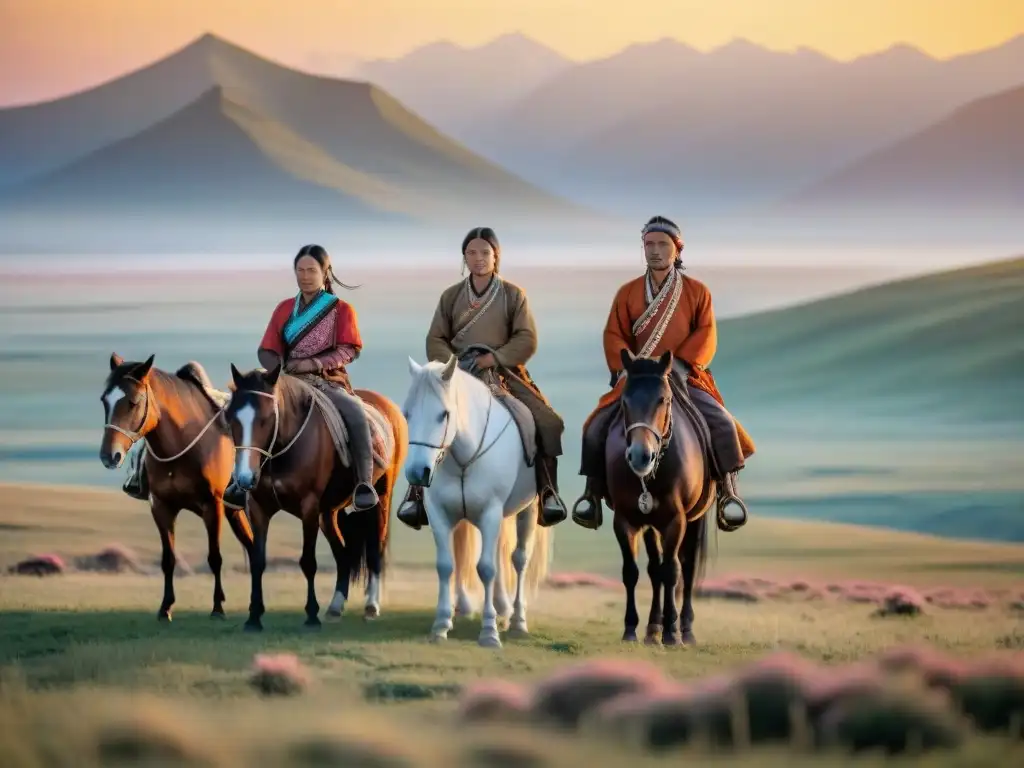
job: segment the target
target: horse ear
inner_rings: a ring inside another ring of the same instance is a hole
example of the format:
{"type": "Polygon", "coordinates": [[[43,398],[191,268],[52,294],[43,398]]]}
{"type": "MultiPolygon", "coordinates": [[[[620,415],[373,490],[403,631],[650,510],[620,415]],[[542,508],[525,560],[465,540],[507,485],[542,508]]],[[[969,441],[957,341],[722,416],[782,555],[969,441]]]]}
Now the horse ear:
{"type": "Polygon", "coordinates": [[[239,385],[242,375],[234,364],[230,362],[230,367],[232,378],[232,382],[236,387],[239,385]]]}
{"type": "Polygon", "coordinates": [[[265,381],[271,388],[275,387],[279,379],[283,366],[283,362],[279,360],[277,364],[270,372],[265,375],[265,381]]]}
{"type": "Polygon", "coordinates": [[[452,354],[441,373],[441,379],[444,383],[450,381],[456,368],[458,360],[454,354],[452,354]]]}
{"type": "Polygon", "coordinates": [[[624,348],[621,350],[620,357],[624,369],[629,369],[636,358],[628,348],[624,348]]]}
{"type": "Polygon", "coordinates": [[[673,362],[673,355],[670,350],[666,350],[658,360],[661,371],[662,376],[670,370],[673,362]]]}
{"type": "Polygon", "coordinates": [[[144,380],[146,376],[148,376],[152,369],[155,357],[155,354],[149,356],[149,358],[138,366],[133,371],[134,375],[140,380],[144,380]]]}
{"type": "Polygon", "coordinates": [[[113,371],[124,362],[122,357],[119,356],[116,352],[112,352],[110,359],[110,367],[111,371],[113,371]]]}
{"type": "Polygon", "coordinates": [[[416,376],[420,372],[421,366],[410,356],[408,359],[408,368],[411,376],[416,376]]]}

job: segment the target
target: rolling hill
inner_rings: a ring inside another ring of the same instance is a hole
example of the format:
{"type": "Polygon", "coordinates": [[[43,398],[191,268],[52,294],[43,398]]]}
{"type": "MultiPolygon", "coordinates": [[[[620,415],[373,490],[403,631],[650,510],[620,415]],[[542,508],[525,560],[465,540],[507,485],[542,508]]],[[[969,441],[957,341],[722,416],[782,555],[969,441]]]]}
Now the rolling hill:
{"type": "Polygon", "coordinates": [[[1024,421],[1024,409],[1019,404],[1024,381],[1024,256],[1018,258],[896,281],[792,307],[722,321],[720,350],[713,364],[716,375],[728,381],[727,397],[734,401],[756,401],[760,407],[773,403],[838,406],[855,402],[858,417],[925,417],[936,424],[996,426],[1019,433],[1024,421]]]}
{"type": "Polygon", "coordinates": [[[691,212],[731,211],[789,195],[875,150],[929,126],[965,103],[1024,83],[1024,35],[995,48],[942,61],[905,45],[843,63],[808,50],[773,52],[739,40],[705,54],[671,40],[633,46],[607,59],[577,65],[554,77],[508,108],[485,116],[463,136],[469,146],[557,192],[606,209],[641,211],[670,199],[691,212]]]}
{"type": "Polygon", "coordinates": [[[788,201],[793,209],[816,214],[827,213],[848,215],[867,214],[890,217],[962,213],[1013,216],[1019,220],[1024,214],[1024,85],[967,104],[933,126],[869,155],[808,188],[788,201]]]}
{"type": "Polygon", "coordinates": [[[0,217],[6,250],[121,250],[141,236],[160,249],[200,247],[212,237],[244,250],[290,231],[317,225],[321,232],[346,226],[387,222],[405,228],[445,225],[464,229],[483,219],[496,227],[541,226],[546,222],[595,221],[586,211],[544,192],[469,151],[430,126],[382,90],[368,83],[314,77],[275,64],[207,35],[166,60],[88,92],[34,107],[0,112],[0,137],[14,140],[0,144],[11,157],[24,150],[13,176],[32,174],[0,195],[0,217]],[[80,128],[71,142],[67,129],[46,130],[51,123],[80,128]],[[41,137],[35,145],[28,141],[34,131],[41,137]]]}

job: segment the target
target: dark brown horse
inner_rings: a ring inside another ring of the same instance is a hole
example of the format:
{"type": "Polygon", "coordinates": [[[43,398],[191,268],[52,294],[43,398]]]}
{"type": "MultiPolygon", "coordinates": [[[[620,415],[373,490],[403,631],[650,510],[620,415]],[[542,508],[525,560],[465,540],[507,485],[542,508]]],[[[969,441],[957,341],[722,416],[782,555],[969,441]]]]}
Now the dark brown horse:
{"type": "Polygon", "coordinates": [[[328,615],[340,615],[351,583],[367,570],[365,618],[379,616],[380,585],[386,564],[391,498],[408,449],[407,425],[398,407],[385,397],[367,390],[355,390],[355,394],[375,408],[389,423],[391,454],[385,469],[375,465],[373,481],[380,501],[376,509],[338,515],[350,503],[355,484],[354,472],[341,464],[326,420],[313,397],[313,387],[297,377],[282,375],[280,365],[268,372],[258,369],[242,374],[232,364],[233,394],[226,412],[236,449],[235,480],[240,488],[249,492],[248,511],[254,534],[254,547],[251,559],[252,592],[247,630],[260,631],[265,610],[262,583],[266,562],[266,543],[270,519],[281,509],[299,518],[303,528],[303,545],[300,565],[307,580],[306,627],[320,627],[315,589],[316,560],[315,547],[318,529],[322,529],[330,544],[338,568],[336,590],[328,615]]]}
{"type": "Polygon", "coordinates": [[[642,531],[648,558],[648,572],[654,593],[644,642],[656,644],[659,628],[663,645],[694,644],[692,594],[694,583],[702,577],[708,549],[706,513],[714,499],[714,489],[699,432],[687,414],[685,392],[680,393],[684,401],[674,400],[670,377],[673,359],[669,351],[658,359],[634,357],[627,349],[621,354],[626,380],[621,400],[621,412],[611,427],[605,449],[609,504],[614,511],[614,530],[623,558],[622,580],[626,589],[626,601],[624,641],[636,642],[639,619],[634,593],[640,575],[637,563],[637,535],[642,531]],[[681,590],[682,626],[680,634],[677,602],[681,590]],[[664,592],[664,611],[661,604],[662,588],[664,592]]]}
{"type": "MultiPolygon", "coordinates": [[[[132,445],[144,437],[148,448],[144,459],[149,480],[151,511],[162,541],[161,565],[164,576],[164,594],[157,618],[169,622],[175,598],[173,580],[177,559],[175,551],[175,525],[180,509],[189,509],[201,517],[208,533],[208,563],[215,579],[212,618],[224,618],[220,542],[222,522],[225,516],[224,493],[232,474],[234,450],[227,422],[203,369],[196,363],[189,363],[173,375],[153,367],[154,355],[143,362],[126,362],[115,353],[110,357],[110,369],[101,398],[106,418],[100,449],[100,462],[109,469],[120,468],[132,445]]],[[[242,509],[231,509],[227,514],[228,522],[250,559],[254,537],[242,509]]]]}

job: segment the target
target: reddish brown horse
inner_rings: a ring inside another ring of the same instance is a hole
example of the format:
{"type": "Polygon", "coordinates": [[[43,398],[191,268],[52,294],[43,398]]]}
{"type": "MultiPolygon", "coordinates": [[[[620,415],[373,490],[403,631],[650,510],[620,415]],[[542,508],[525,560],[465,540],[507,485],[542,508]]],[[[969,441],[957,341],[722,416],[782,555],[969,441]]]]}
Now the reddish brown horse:
{"type": "Polygon", "coordinates": [[[352,471],[340,462],[328,424],[314,396],[314,388],[302,379],[281,373],[280,365],[268,372],[258,369],[242,374],[232,365],[233,395],[226,411],[237,453],[234,476],[239,487],[249,492],[248,512],[254,533],[254,547],[251,559],[252,592],[247,630],[260,631],[265,610],[262,583],[266,562],[266,543],[270,519],[281,509],[299,518],[303,528],[303,545],[300,565],[307,580],[306,627],[320,627],[319,608],[315,593],[316,556],[315,547],[318,529],[322,529],[330,544],[338,569],[336,590],[329,614],[340,615],[351,583],[367,570],[365,618],[376,618],[379,614],[379,594],[388,548],[391,498],[408,449],[407,425],[398,407],[385,397],[366,389],[354,393],[380,413],[389,425],[387,466],[375,465],[373,481],[380,501],[376,509],[342,515],[338,512],[350,503],[356,480],[352,471]]]}
{"type": "MultiPolygon", "coordinates": [[[[208,563],[214,577],[213,618],[224,618],[220,542],[222,522],[225,516],[224,493],[232,473],[234,451],[228,425],[204,370],[196,363],[189,363],[173,375],[153,367],[154,355],[143,362],[126,362],[115,353],[110,357],[110,369],[101,398],[106,418],[100,449],[100,462],[109,469],[120,468],[132,445],[143,438],[147,444],[145,460],[149,481],[151,511],[162,541],[161,565],[164,576],[164,594],[157,618],[169,622],[175,598],[173,580],[177,559],[175,551],[175,525],[180,509],[189,509],[201,517],[208,533],[208,563]]],[[[241,509],[231,509],[227,516],[230,526],[250,558],[254,537],[241,509]]]]}
{"type": "Polygon", "coordinates": [[[703,573],[708,547],[706,513],[715,496],[700,431],[691,414],[697,413],[681,390],[675,400],[669,378],[673,363],[670,351],[658,359],[636,358],[627,349],[621,354],[626,380],[621,400],[621,413],[611,427],[605,449],[609,504],[614,511],[614,530],[623,558],[622,578],[626,592],[624,641],[636,642],[639,619],[634,593],[638,581],[637,536],[642,530],[653,592],[645,642],[656,643],[659,629],[663,645],[694,644],[692,590],[703,573]],[[678,607],[681,580],[682,629],[680,634],[678,607]],[[661,604],[662,587],[664,591],[664,611],[661,604]]]}

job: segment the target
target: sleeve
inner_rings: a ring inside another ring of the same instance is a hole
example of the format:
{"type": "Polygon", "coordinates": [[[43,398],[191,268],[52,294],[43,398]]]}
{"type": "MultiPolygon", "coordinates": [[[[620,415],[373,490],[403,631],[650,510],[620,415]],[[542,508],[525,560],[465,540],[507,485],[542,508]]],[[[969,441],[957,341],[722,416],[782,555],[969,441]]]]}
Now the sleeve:
{"type": "Polygon", "coordinates": [[[426,337],[426,355],[428,361],[446,362],[454,352],[450,342],[452,335],[450,318],[444,306],[446,294],[442,294],[439,300],[426,337]]]}
{"type": "Polygon", "coordinates": [[[709,366],[715,354],[717,347],[717,328],[710,291],[701,284],[695,298],[694,305],[694,313],[690,333],[675,352],[675,356],[682,359],[693,368],[700,370],[709,366]]]}
{"type": "Polygon", "coordinates": [[[628,314],[628,294],[629,284],[619,289],[613,301],[603,334],[603,346],[608,368],[613,376],[613,380],[622,369],[621,354],[622,349],[630,349],[633,341],[632,334],[632,326],[628,314]]]}
{"type": "Polygon", "coordinates": [[[357,313],[352,306],[344,302],[338,302],[335,328],[335,346],[331,349],[325,351],[314,356],[320,363],[324,370],[333,370],[343,367],[359,357],[363,344],[359,330],[357,313]]]}
{"type": "Polygon", "coordinates": [[[283,329],[287,314],[287,310],[288,302],[282,302],[274,310],[258,348],[268,350],[276,354],[279,358],[283,359],[285,355],[285,351],[282,336],[283,329]]]}
{"type": "Polygon", "coordinates": [[[525,365],[537,350],[537,334],[534,318],[525,293],[519,290],[515,303],[510,321],[510,336],[507,342],[493,352],[497,363],[506,368],[514,368],[521,365],[525,365]]]}

